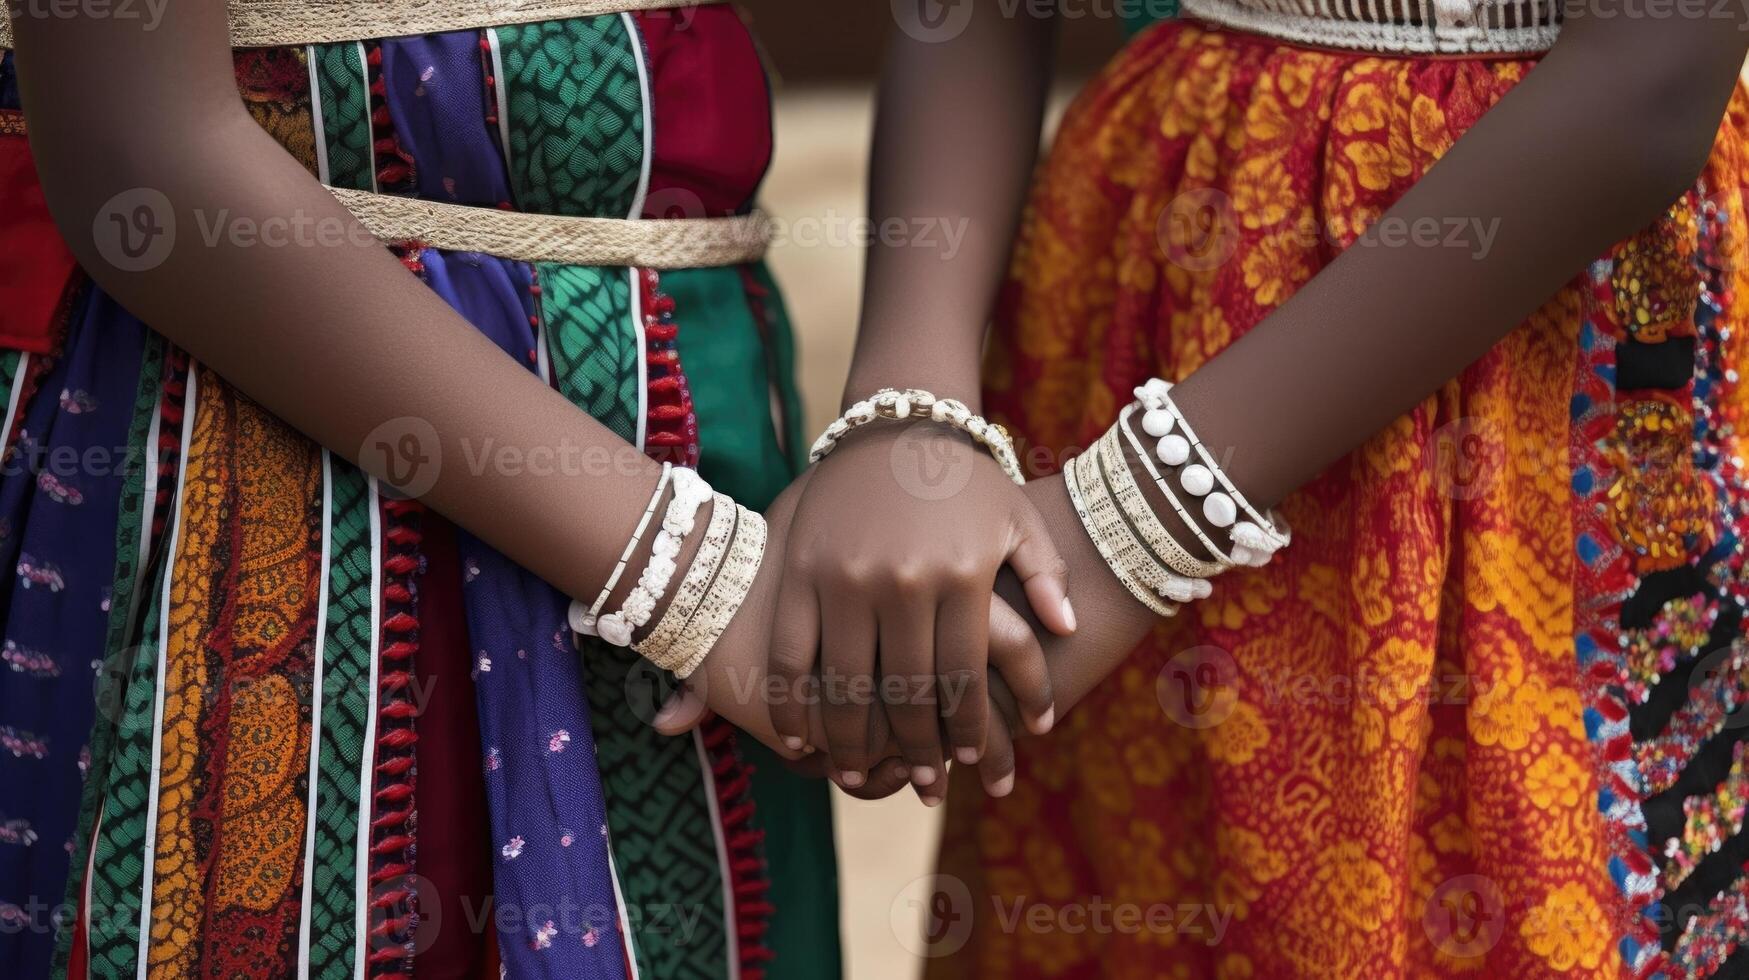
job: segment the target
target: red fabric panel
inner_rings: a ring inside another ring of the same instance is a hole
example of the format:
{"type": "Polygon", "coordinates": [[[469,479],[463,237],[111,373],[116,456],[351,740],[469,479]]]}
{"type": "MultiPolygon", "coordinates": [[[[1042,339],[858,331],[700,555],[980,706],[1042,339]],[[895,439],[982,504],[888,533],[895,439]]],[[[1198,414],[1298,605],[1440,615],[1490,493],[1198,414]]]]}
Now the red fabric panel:
{"type": "Polygon", "coordinates": [[[439,899],[441,926],[414,960],[418,977],[475,980],[488,974],[496,978],[495,939],[488,914],[491,891],[490,842],[479,732],[462,595],[462,575],[452,525],[429,510],[422,515],[422,552],[426,562],[419,599],[420,631],[419,675],[424,706],[419,719],[420,740],[417,744],[419,845],[418,872],[434,886],[420,897],[439,899]],[[476,919],[486,924],[483,932],[471,928],[476,919]]]}
{"type": "Polygon", "coordinates": [[[725,216],[743,211],[759,187],[772,155],[771,92],[756,43],[734,9],[728,5],[641,12],[635,15],[646,45],[654,125],[654,149],[645,217],[725,216]],[[702,202],[703,214],[695,213],[702,202]]]}
{"type": "Polygon", "coordinates": [[[45,354],[52,349],[59,305],[77,266],[55,226],[47,208],[25,133],[22,114],[12,110],[0,110],[0,254],[6,261],[0,263],[0,346],[45,354]]]}

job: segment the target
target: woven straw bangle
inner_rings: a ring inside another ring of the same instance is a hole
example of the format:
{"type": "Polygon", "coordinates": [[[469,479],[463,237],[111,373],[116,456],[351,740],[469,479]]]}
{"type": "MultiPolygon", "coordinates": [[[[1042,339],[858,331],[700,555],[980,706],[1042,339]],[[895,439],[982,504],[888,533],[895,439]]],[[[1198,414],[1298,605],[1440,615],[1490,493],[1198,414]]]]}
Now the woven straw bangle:
{"type": "MultiPolygon", "coordinates": [[[[1081,477],[1090,452],[1070,462],[1064,471],[1065,483],[1072,503],[1084,529],[1107,565],[1132,597],[1157,615],[1169,618],[1176,614],[1176,609],[1130,575],[1127,562],[1121,561],[1114,551],[1114,543],[1107,539],[1105,530],[1096,519],[1081,485],[1081,477]]],[[[1091,476],[1101,482],[1095,461],[1091,476]]]]}
{"type": "MultiPolygon", "coordinates": [[[[1157,551],[1150,547],[1120,501],[1121,481],[1114,469],[1114,459],[1103,439],[1092,455],[1096,475],[1082,474],[1083,488],[1090,512],[1109,540],[1118,543],[1112,551],[1118,559],[1126,563],[1129,574],[1165,600],[1181,604],[1208,597],[1212,588],[1206,580],[1179,575],[1168,567],[1157,551]]],[[[1132,478],[1128,486],[1134,496],[1133,505],[1146,509],[1132,478]]],[[[1118,468],[1122,468],[1121,456],[1115,461],[1118,468]]]]}
{"type": "Polygon", "coordinates": [[[679,662],[672,669],[677,677],[684,679],[701,665],[743,604],[752,587],[762,563],[767,541],[767,525],[761,514],[736,506],[737,519],[731,544],[707,593],[676,644],[670,659],[679,662]]]}
{"type": "Polygon", "coordinates": [[[684,657],[676,661],[673,655],[676,642],[697,611],[725,556],[735,528],[738,507],[725,495],[718,493],[713,498],[713,511],[699,550],[670,603],[646,638],[633,644],[632,649],[659,667],[673,671],[685,663],[684,657]]]}
{"type": "MultiPolygon", "coordinates": [[[[1224,571],[1225,567],[1217,563],[1203,561],[1190,554],[1170,533],[1147,502],[1125,459],[1121,443],[1113,429],[1100,441],[1100,455],[1106,481],[1123,516],[1157,561],[1182,578],[1174,586],[1182,591],[1185,583],[1203,583],[1224,571]]],[[[1207,589],[1199,586],[1188,599],[1168,593],[1168,597],[1182,602],[1206,597],[1207,589]]]]}
{"type": "MultiPolygon", "coordinates": [[[[515,24],[553,21],[631,11],[674,8],[696,4],[687,0],[469,0],[465,4],[449,0],[228,0],[230,43],[235,47],[297,46],[410,36],[515,24]]],[[[4,15],[0,15],[0,48],[12,48],[12,33],[4,15]]]]}
{"type": "Polygon", "coordinates": [[[443,203],[345,188],[327,188],[373,236],[389,244],[415,244],[452,251],[480,253],[523,262],[664,269],[686,269],[731,266],[759,260],[766,253],[772,237],[772,221],[762,213],[727,218],[621,219],[546,215],[443,203]]]}

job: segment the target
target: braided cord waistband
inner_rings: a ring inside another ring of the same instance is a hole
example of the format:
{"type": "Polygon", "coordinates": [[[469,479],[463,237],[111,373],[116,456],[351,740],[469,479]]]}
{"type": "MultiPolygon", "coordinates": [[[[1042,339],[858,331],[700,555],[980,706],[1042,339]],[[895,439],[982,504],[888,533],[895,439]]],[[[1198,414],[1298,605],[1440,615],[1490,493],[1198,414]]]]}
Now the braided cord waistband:
{"type": "MultiPolygon", "coordinates": [[[[459,0],[228,0],[230,35],[234,47],[298,46],[397,37],[646,10],[666,9],[698,5],[698,0],[459,0]]],[[[12,31],[6,16],[0,14],[0,48],[12,48],[12,31]]]]}
{"type": "Polygon", "coordinates": [[[526,262],[547,262],[572,265],[632,266],[662,270],[731,266],[762,259],[772,238],[772,222],[762,213],[723,218],[629,220],[545,215],[449,204],[393,195],[330,187],[330,192],[376,237],[391,244],[414,243],[446,250],[481,253],[526,262]]]}

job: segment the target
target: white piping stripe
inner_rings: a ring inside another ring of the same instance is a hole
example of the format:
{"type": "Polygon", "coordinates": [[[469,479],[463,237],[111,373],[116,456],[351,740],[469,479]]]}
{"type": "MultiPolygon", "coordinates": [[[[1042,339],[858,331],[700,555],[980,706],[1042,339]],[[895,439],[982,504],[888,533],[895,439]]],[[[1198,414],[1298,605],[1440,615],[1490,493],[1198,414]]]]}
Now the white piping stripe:
{"type": "Polygon", "coordinates": [[[303,869],[303,882],[298,951],[298,978],[308,978],[310,969],[311,913],[314,879],[314,850],[319,799],[320,752],[322,739],[322,710],[325,699],[324,684],[325,641],[330,603],[332,520],[332,456],[325,448],[322,452],[322,538],[319,579],[318,607],[315,628],[309,762],[307,770],[308,792],[303,869]]]}
{"type": "MultiPolygon", "coordinates": [[[[367,94],[367,101],[365,119],[369,136],[367,150],[369,157],[367,164],[371,180],[371,190],[378,193],[380,189],[375,162],[375,150],[377,135],[375,131],[373,115],[369,107],[367,94]]],[[[360,78],[365,92],[369,92],[368,58],[363,42],[361,41],[355,44],[359,59],[360,78]]]]}
{"type": "Polygon", "coordinates": [[[486,32],[489,48],[494,81],[494,94],[497,105],[497,121],[503,156],[507,164],[511,162],[511,147],[508,123],[508,101],[500,38],[496,28],[488,28],[486,32]]]}
{"type": "Polygon", "coordinates": [[[716,845],[721,873],[724,907],[724,931],[726,942],[728,980],[740,980],[740,959],[730,856],[717,798],[713,766],[706,747],[702,731],[696,728],[691,732],[703,775],[703,784],[710,821],[716,845]]]}
{"type": "Polygon", "coordinates": [[[151,938],[152,895],[155,875],[156,841],[162,769],[162,736],[169,625],[171,618],[171,596],[182,526],[182,509],[192,436],[197,414],[198,366],[191,362],[187,376],[176,493],[172,503],[173,517],[167,550],[159,618],[158,656],[154,697],[152,739],[152,767],[146,804],[139,943],[136,976],[141,980],[147,979],[151,938]]]}
{"type": "Polygon", "coordinates": [[[95,817],[88,848],[86,871],[82,892],[82,906],[78,914],[85,916],[86,926],[83,932],[84,938],[83,952],[88,976],[92,973],[89,966],[91,962],[90,937],[91,939],[90,917],[95,859],[95,852],[106,813],[106,800],[100,798],[98,811],[95,817]]]}
{"type": "MultiPolygon", "coordinates": [[[[10,438],[13,426],[21,403],[22,393],[28,373],[30,357],[29,352],[21,352],[11,384],[7,408],[5,413],[3,425],[0,425],[0,444],[4,444],[10,438]]],[[[0,449],[10,448],[0,445],[0,449]]]]}
{"type": "Polygon", "coordinates": [[[143,589],[148,571],[152,529],[159,478],[159,443],[162,425],[162,383],[160,379],[160,397],[155,400],[146,440],[146,455],[142,499],[142,516],[135,575],[132,589],[130,593],[127,623],[130,637],[143,599],[143,589]]]}
{"type": "Polygon", "coordinates": [[[638,401],[636,414],[635,445],[640,452],[645,451],[647,434],[647,414],[649,407],[647,333],[645,328],[641,292],[641,269],[633,267],[626,270],[630,281],[630,311],[635,334],[638,377],[638,401]]]}
{"type": "Polygon", "coordinates": [[[610,835],[607,842],[607,853],[611,882],[615,899],[620,931],[627,947],[626,958],[629,973],[628,980],[639,980],[640,976],[636,950],[637,934],[631,923],[620,881],[619,873],[613,855],[613,848],[610,835]]]}
{"type": "Polygon", "coordinates": [[[331,181],[330,166],[325,136],[325,124],[322,108],[321,87],[318,70],[318,53],[315,45],[310,45],[305,48],[308,69],[311,99],[311,113],[319,182],[328,185],[331,181]]]}
{"type": "Polygon", "coordinates": [[[644,141],[639,186],[626,218],[635,220],[641,217],[646,203],[651,179],[654,150],[654,130],[653,101],[643,36],[632,13],[623,11],[622,16],[630,39],[638,69],[644,122],[644,141]]]}
{"type": "Polygon", "coordinates": [[[370,829],[374,801],[373,784],[377,717],[381,619],[381,572],[382,548],[380,499],[376,477],[370,477],[368,501],[370,517],[371,552],[371,630],[367,716],[362,748],[360,808],[356,846],[356,873],[355,952],[354,977],[363,980],[366,974],[366,962],[370,897],[369,869],[370,829]]]}

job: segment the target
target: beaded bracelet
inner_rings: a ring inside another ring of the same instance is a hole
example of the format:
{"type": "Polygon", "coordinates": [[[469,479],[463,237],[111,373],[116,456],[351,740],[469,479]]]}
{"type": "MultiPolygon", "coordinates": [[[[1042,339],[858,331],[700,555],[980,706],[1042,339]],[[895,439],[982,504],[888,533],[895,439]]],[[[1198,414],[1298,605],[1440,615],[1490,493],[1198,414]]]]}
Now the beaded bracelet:
{"type": "Polygon", "coordinates": [[[1152,480],[1185,525],[1216,560],[1209,563],[1188,555],[1188,565],[1174,565],[1181,573],[1199,578],[1210,578],[1223,572],[1235,564],[1231,556],[1222,550],[1190,514],[1170,485],[1162,476],[1152,458],[1128,424],[1134,408],[1133,404],[1122,411],[1118,422],[1109,433],[1107,437],[1115,437],[1120,431],[1152,480]]]}
{"type": "Polygon", "coordinates": [[[671,671],[684,664],[686,658],[673,656],[676,643],[699,607],[727,552],[736,522],[737,508],[733,501],[719,492],[713,498],[713,511],[698,552],[667,608],[645,639],[632,645],[632,649],[657,666],[671,671]]]}
{"type": "MultiPolygon", "coordinates": [[[[1127,544],[1114,550],[1120,559],[1129,561],[1129,573],[1163,598],[1181,604],[1208,597],[1212,592],[1212,586],[1206,579],[1184,576],[1171,569],[1136,523],[1132,509],[1148,510],[1132,477],[1125,482],[1127,468],[1120,455],[1115,457],[1109,451],[1110,447],[1102,440],[1098,451],[1093,454],[1099,462],[1099,485],[1089,495],[1089,510],[1108,530],[1108,534],[1119,536],[1127,544]],[[1127,505],[1123,499],[1126,495],[1132,497],[1127,505]]],[[[1170,540],[1161,526],[1161,537],[1170,540]]]]}
{"type": "Polygon", "coordinates": [[[877,392],[868,399],[856,403],[843,415],[832,422],[811,447],[809,463],[817,463],[828,455],[847,434],[877,420],[901,421],[911,418],[914,412],[927,413],[930,418],[966,432],[974,441],[988,449],[1009,478],[1019,486],[1026,482],[1010,437],[1005,428],[971,412],[968,406],[958,400],[938,398],[930,392],[918,389],[899,390],[888,388],[877,392]]]}
{"type": "Polygon", "coordinates": [[[596,624],[603,607],[611,595],[648,527],[669,483],[672,472],[672,463],[663,463],[659,480],[642,516],[606,584],[592,604],[585,608],[578,600],[571,604],[568,617],[573,630],[584,635],[596,635],[596,624]]]}
{"type": "Polygon", "coordinates": [[[1071,462],[1064,470],[1065,484],[1078,517],[1102,558],[1127,591],[1141,604],[1157,615],[1170,618],[1176,614],[1177,608],[1165,601],[1130,574],[1131,563],[1119,553],[1129,542],[1123,541],[1121,535],[1112,541],[1112,527],[1097,515],[1081,485],[1083,478],[1088,477],[1102,488],[1104,479],[1097,473],[1097,462],[1091,450],[1071,462]]]}
{"type": "Polygon", "coordinates": [[[1165,574],[1166,588],[1156,587],[1166,597],[1182,603],[1207,597],[1211,588],[1206,581],[1224,571],[1224,565],[1195,558],[1174,538],[1148,504],[1124,457],[1122,446],[1114,427],[1099,442],[1099,452],[1106,482],[1126,522],[1147,547],[1155,563],[1165,574]]]}
{"type": "Polygon", "coordinates": [[[673,477],[675,492],[663,519],[662,529],[655,539],[651,555],[638,582],[618,612],[600,618],[596,624],[599,637],[616,646],[629,647],[636,631],[648,622],[677,568],[677,560],[683,539],[693,530],[697,509],[714,495],[709,485],[691,469],[677,468],[673,477]]]}
{"type": "Polygon", "coordinates": [[[1162,461],[1175,466],[1186,462],[1193,448],[1202,463],[1185,466],[1178,474],[1181,486],[1193,496],[1204,498],[1203,515],[1216,527],[1232,527],[1230,534],[1236,544],[1252,554],[1235,557],[1253,559],[1242,563],[1256,565],[1266,562],[1273,553],[1291,542],[1291,531],[1276,515],[1260,513],[1236,487],[1195,433],[1188,420],[1171,399],[1172,383],[1156,378],[1136,390],[1137,398],[1147,410],[1143,420],[1144,431],[1158,440],[1157,453],[1162,461]],[[1241,512],[1250,520],[1242,522],[1237,520],[1241,512]],[[1217,482],[1222,491],[1214,491],[1217,482]]]}
{"type": "Polygon", "coordinates": [[[673,669],[678,677],[686,678],[702,663],[741,607],[752,587],[763,560],[768,536],[766,522],[762,515],[737,506],[735,525],[731,543],[704,598],[677,641],[673,658],[679,662],[673,669]]]}

